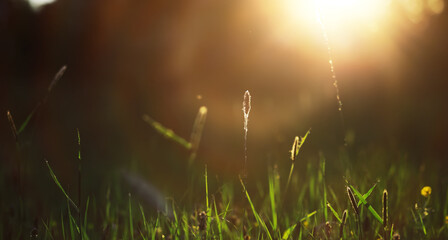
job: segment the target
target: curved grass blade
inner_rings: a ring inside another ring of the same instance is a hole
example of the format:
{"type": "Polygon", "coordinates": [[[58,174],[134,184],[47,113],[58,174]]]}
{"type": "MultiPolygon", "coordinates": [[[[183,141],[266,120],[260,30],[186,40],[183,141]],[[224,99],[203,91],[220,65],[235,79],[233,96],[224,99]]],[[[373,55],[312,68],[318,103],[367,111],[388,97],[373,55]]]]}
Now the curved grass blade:
{"type": "Polygon", "coordinates": [[[298,224],[294,224],[294,225],[290,227],[286,230],[285,231],[282,236],[282,240],[286,240],[289,239],[290,235],[292,234],[295,229],[297,225],[298,224]]]}
{"type": "Polygon", "coordinates": [[[245,194],[250,206],[253,213],[259,225],[262,226],[263,230],[265,231],[267,235],[270,240],[274,240],[273,239],[265,223],[261,218],[255,209],[254,205],[253,204],[245,186],[240,175],[239,179],[243,188],[243,190],[245,194]]]}
{"type": "Polygon", "coordinates": [[[79,209],[72,199],[71,199],[63,188],[50,166],[48,161],[46,159],[45,162],[49,170],[50,174],[52,178],[55,183],[59,188],[65,196],[66,198],[75,209],[78,213],[79,211],[79,209]]]}
{"type": "Polygon", "coordinates": [[[417,211],[419,218],[420,223],[422,227],[423,232],[425,236],[427,235],[427,231],[421,215],[418,211],[417,211]]]}
{"type": "Polygon", "coordinates": [[[304,217],[299,220],[299,222],[302,222],[309,218],[317,213],[317,210],[314,211],[308,214],[304,217]]]}
{"type": "Polygon", "coordinates": [[[62,77],[64,74],[67,68],[65,64],[64,66],[62,66],[60,70],[57,72],[52,81],[48,87],[46,95],[43,97],[41,101],[39,101],[31,112],[27,117],[26,119],[21,125],[18,131],[19,134],[24,131],[24,130],[34,115],[40,107],[41,105],[45,103],[48,98],[49,95],[54,87],[62,77]]]}
{"type": "MultiPolygon", "coordinates": [[[[290,239],[289,238],[290,236],[293,232],[297,226],[297,224],[294,225],[290,227],[286,230],[284,232],[282,236],[282,240],[290,239]]],[[[308,214],[304,217],[298,221],[299,223],[304,221],[317,213],[317,211],[314,211],[308,214]]],[[[300,240],[300,237],[299,238],[300,240]]]]}

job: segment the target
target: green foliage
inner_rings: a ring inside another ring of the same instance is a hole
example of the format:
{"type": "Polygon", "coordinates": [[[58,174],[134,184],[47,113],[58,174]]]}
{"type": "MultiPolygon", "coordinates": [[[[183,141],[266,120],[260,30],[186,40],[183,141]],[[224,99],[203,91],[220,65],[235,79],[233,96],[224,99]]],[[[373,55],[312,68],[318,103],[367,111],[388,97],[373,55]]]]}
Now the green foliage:
{"type": "MultiPolygon", "coordinates": [[[[60,182],[49,163],[45,161],[49,173],[53,181],[66,198],[54,204],[57,212],[46,212],[39,216],[39,238],[48,239],[236,239],[289,239],[376,239],[393,239],[394,234],[401,233],[403,239],[413,238],[448,239],[447,225],[445,218],[448,213],[448,192],[445,186],[434,188],[433,197],[422,198],[419,194],[419,189],[407,184],[417,171],[407,166],[405,161],[391,164],[385,174],[380,171],[368,171],[353,165],[346,152],[342,152],[339,158],[328,154],[328,162],[322,154],[303,161],[303,168],[296,168],[296,172],[302,170],[303,174],[294,173],[294,164],[310,130],[301,138],[296,138],[290,152],[292,162],[288,172],[289,161],[279,159],[274,163],[276,167],[268,166],[268,176],[261,176],[265,180],[255,179],[239,179],[241,189],[236,179],[217,180],[206,165],[203,177],[196,171],[191,171],[188,181],[192,184],[186,191],[184,198],[167,202],[165,207],[171,211],[154,211],[135,195],[120,194],[125,191],[117,176],[110,177],[106,187],[82,201],[80,196],[76,205],[69,195],[69,184],[60,182]],[[355,206],[359,211],[359,215],[348,214],[349,200],[344,191],[343,177],[358,186],[348,185],[358,201],[355,206]],[[387,187],[391,195],[387,201],[387,213],[382,218],[376,210],[382,206],[381,197],[374,189],[387,187]],[[205,209],[205,229],[199,230],[200,221],[198,213],[205,209]],[[371,187],[367,182],[372,178],[382,179],[371,187]],[[335,174],[340,181],[332,181],[328,175],[335,174]],[[339,170],[334,168],[335,163],[344,165],[339,170]],[[358,190],[367,191],[364,195],[358,190]],[[257,192],[251,186],[257,186],[257,192]],[[139,207],[133,210],[133,205],[139,207]],[[366,230],[361,232],[361,227],[366,230]]],[[[194,159],[200,140],[207,110],[201,109],[195,122],[192,135],[189,142],[169,129],[145,115],[143,119],[159,133],[190,151],[190,159],[194,159]]],[[[11,228],[13,233],[11,239],[23,239],[26,233],[21,224],[16,226],[0,225],[0,238],[11,228]]],[[[7,114],[15,138],[25,129],[34,113],[32,112],[17,132],[11,113],[7,114]]],[[[81,156],[79,131],[77,129],[77,162],[80,171],[81,156]]],[[[98,177],[83,173],[84,182],[97,181],[98,177]]],[[[20,200],[16,208],[22,209],[22,205],[34,206],[20,200]]],[[[36,177],[36,181],[45,181],[48,185],[48,179],[36,177]]],[[[31,226],[30,219],[24,219],[26,223],[31,226]]],[[[48,193],[53,193],[55,189],[49,188],[48,193]]],[[[422,181],[423,176],[413,181],[422,181]]],[[[194,170],[190,164],[188,170],[194,170]]],[[[17,218],[16,223],[23,219],[17,218]]]]}
{"type": "Polygon", "coordinates": [[[255,209],[253,202],[252,202],[248,192],[242,179],[240,177],[240,182],[243,188],[243,190],[245,194],[249,204],[254,216],[257,221],[258,224],[261,225],[266,234],[267,234],[268,238],[272,240],[272,237],[265,223],[255,209]]]}
{"type": "Polygon", "coordinates": [[[380,216],[366,200],[362,194],[351,185],[350,184],[350,188],[354,191],[355,195],[359,198],[360,202],[366,206],[368,206],[367,207],[369,211],[374,217],[377,220],[381,223],[381,225],[383,224],[383,220],[382,219],[380,216]]]}

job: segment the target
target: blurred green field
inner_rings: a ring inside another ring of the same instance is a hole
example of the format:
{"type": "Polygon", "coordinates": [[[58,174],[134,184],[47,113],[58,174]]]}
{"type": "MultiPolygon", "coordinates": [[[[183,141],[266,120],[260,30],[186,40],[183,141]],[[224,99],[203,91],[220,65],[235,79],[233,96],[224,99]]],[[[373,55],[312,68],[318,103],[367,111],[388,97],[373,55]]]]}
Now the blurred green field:
{"type": "Polygon", "coordinates": [[[180,1],[5,0],[0,3],[0,239],[352,239],[448,239],[448,90],[447,71],[448,13],[445,0],[368,0],[180,1]]]}
{"type": "MultiPolygon", "coordinates": [[[[83,158],[82,149],[84,140],[79,129],[74,134],[74,153],[71,173],[78,181],[73,185],[66,184],[52,168],[52,160],[41,157],[42,161],[32,161],[32,147],[25,145],[28,122],[33,120],[33,113],[39,110],[40,102],[23,124],[17,125],[11,113],[6,113],[12,132],[10,141],[15,141],[15,165],[3,166],[1,170],[1,186],[2,191],[0,236],[4,239],[448,239],[448,194],[445,176],[438,176],[443,171],[435,160],[418,165],[409,161],[406,153],[388,152],[380,148],[367,148],[355,153],[349,148],[350,136],[346,136],[347,144],[339,146],[335,162],[331,163],[324,152],[319,151],[304,159],[301,154],[313,140],[313,131],[304,132],[291,141],[290,151],[282,153],[285,157],[280,159],[272,159],[262,174],[252,175],[250,165],[247,169],[248,176],[235,175],[224,177],[207,169],[207,165],[197,160],[197,152],[206,118],[207,108],[201,107],[198,112],[190,139],[184,138],[145,114],[142,120],[170,144],[180,146],[186,154],[182,159],[172,159],[174,163],[180,163],[182,167],[163,169],[163,173],[181,181],[187,178],[186,188],[171,193],[161,192],[139,175],[139,166],[113,171],[105,166],[89,166],[89,162],[83,158]],[[91,185],[99,186],[94,191],[91,185]]],[[[248,148],[248,162],[252,152],[263,151],[248,148]]],[[[248,131],[248,142],[251,136],[248,131]]]]}

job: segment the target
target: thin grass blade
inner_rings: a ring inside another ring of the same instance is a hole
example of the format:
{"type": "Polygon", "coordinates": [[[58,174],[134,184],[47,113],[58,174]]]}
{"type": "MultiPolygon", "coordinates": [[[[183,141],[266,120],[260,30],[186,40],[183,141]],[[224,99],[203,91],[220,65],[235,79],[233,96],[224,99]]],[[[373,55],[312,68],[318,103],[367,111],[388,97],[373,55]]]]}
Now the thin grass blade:
{"type": "Polygon", "coordinates": [[[190,150],[192,146],[191,143],[174,133],[174,131],[165,127],[160,123],[154,120],[147,115],[143,115],[143,120],[151,126],[159,133],[165,137],[179,144],[185,148],[189,150],[190,150]]]}
{"type": "Polygon", "coordinates": [[[267,235],[269,239],[273,239],[265,223],[261,218],[255,209],[254,205],[253,204],[245,186],[241,178],[241,176],[239,179],[243,188],[243,190],[245,194],[250,206],[255,218],[260,226],[262,226],[263,229],[267,235]]]}
{"type": "Polygon", "coordinates": [[[328,201],[327,206],[331,211],[336,218],[339,222],[340,223],[342,223],[342,221],[337,212],[331,205],[328,201]]]}
{"type": "Polygon", "coordinates": [[[55,183],[59,188],[65,196],[66,198],[75,209],[78,213],[79,211],[79,209],[72,199],[70,198],[60,183],[57,178],[49,164],[49,163],[46,159],[45,162],[49,170],[50,174],[52,178],[55,183]]]}

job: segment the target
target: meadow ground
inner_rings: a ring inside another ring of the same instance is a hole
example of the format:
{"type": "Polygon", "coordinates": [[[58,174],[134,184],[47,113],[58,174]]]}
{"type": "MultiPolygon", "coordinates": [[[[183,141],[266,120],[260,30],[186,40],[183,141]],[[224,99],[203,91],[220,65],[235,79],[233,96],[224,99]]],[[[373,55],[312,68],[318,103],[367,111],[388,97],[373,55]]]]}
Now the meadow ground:
{"type": "MultiPolygon", "coordinates": [[[[107,173],[98,174],[101,168],[89,169],[81,150],[83,143],[82,133],[76,131],[75,167],[72,171],[77,180],[75,186],[69,186],[58,178],[58,173],[52,170],[52,162],[43,158],[40,162],[32,161],[32,147],[24,145],[28,120],[33,118],[32,113],[19,129],[9,111],[7,115],[12,130],[11,141],[15,141],[15,157],[12,165],[3,165],[1,173],[1,187],[2,191],[0,236],[4,239],[325,239],[448,239],[448,193],[443,170],[436,162],[417,164],[409,163],[407,155],[392,153],[376,148],[354,153],[346,145],[339,148],[336,163],[329,164],[324,153],[318,151],[316,159],[302,159],[301,153],[314,138],[311,130],[293,139],[290,152],[285,153],[289,158],[275,160],[266,166],[264,174],[251,175],[251,168],[241,170],[242,174],[223,178],[207,170],[207,166],[195,159],[208,109],[201,107],[198,113],[191,138],[186,140],[146,115],[142,119],[171,144],[178,145],[188,153],[186,159],[173,159],[173,161],[188,162],[182,170],[186,174],[187,188],[182,189],[176,196],[163,195],[135,171],[111,171],[105,166],[107,173]],[[93,192],[88,186],[95,184],[100,187],[93,192]],[[354,156],[362,161],[354,161],[354,156]]],[[[165,174],[174,176],[180,174],[178,169],[165,169],[165,174]]],[[[245,100],[244,114],[249,117],[248,104],[245,100]]],[[[249,153],[258,149],[246,149],[249,153]]]]}

